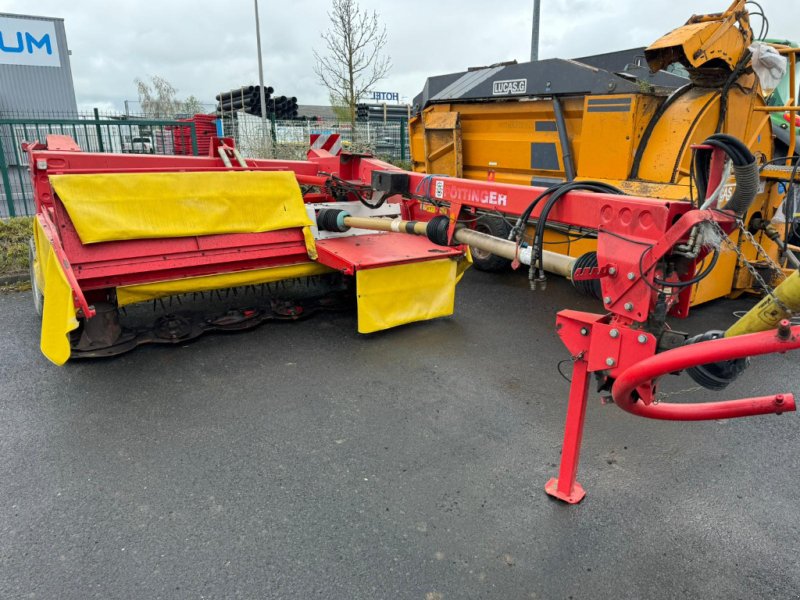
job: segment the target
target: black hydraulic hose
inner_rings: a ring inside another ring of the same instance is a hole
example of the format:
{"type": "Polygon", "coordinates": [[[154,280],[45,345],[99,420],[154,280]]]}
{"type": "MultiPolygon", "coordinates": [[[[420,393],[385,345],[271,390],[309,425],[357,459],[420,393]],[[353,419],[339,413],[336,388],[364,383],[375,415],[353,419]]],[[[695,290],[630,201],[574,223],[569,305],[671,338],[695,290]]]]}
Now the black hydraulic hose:
{"type": "Polygon", "coordinates": [[[590,191],[600,191],[608,193],[623,193],[616,188],[602,182],[592,181],[580,181],[578,182],[563,182],[555,185],[548,188],[533,200],[523,212],[518,219],[515,225],[515,230],[512,230],[512,235],[519,231],[530,218],[533,211],[539,203],[548,196],[564,188],[564,186],[571,186],[566,190],[573,189],[586,189],[590,191]],[[603,187],[602,191],[588,186],[603,187]]]}
{"type": "Polygon", "coordinates": [[[519,236],[524,228],[526,223],[530,219],[530,215],[541,200],[557,190],[564,183],[560,183],[549,188],[548,188],[533,200],[518,218],[509,235],[509,239],[513,239],[519,236]]]}
{"type": "Polygon", "coordinates": [[[562,153],[562,159],[564,167],[565,176],[568,181],[573,181],[575,178],[575,171],[572,157],[571,148],[567,132],[565,120],[561,103],[558,97],[554,96],[552,100],[558,135],[562,153]]]}
{"type": "Polygon", "coordinates": [[[544,232],[549,212],[562,196],[573,190],[583,190],[602,193],[625,194],[621,190],[604,182],[594,181],[568,181],[550,187],[537,196],[521,214],[511,231],[508,239],[520,239],[521,233],[535,208],[544,198],[548,198],[545,205],[537,219],[535,236],[534,236],[531,261],[529,271],[529,278],[532,282],[536,280],[544,282],[546,278],[541,260],[543,254],[544,232]],[[534,276],[538,270],[538,277],[534,276]]]}
{"type": "Polygon", "coordinates": [[[534,238],[531,265],[531,275],[538,267],[539,275],[539,279],[544,279],[544,271],[542,263],[544,236],[544,232],[549,214],[553,207],[558,201],[562,197],[571,191],[578,190],[584,190],[601,193],[606,193],[622,195],[625,194],[621,190],[604,182],[588,181],[581,181],[579,182],[568,182],[560,185],[557,190],[550,195],[537,220],[536,227],[536,233],[534,238]]]}
{"type": "Polygon", "coordinates": [[[698,206],[701,206],[707,195],[708,177],[708,170],[710,163],[710,153],[703,153],[698,151],[693,154],[693,167],[695,181],[698,192],[698,206]]]}
{"type": "Polygon", "coordinates": [[[523,222],[529,220],[531,214],[535,208],[541,200],[557,190],[563,184],[559,184],[548,188],[533,200],[523,212],[520,217],[523,222]]]}
{"type": "MultiPolygon", "coordinates": [[[[745,214],[757,195],[759,189],[760,171],[754,155],[741,140],[727,134],[717,134],[710,136],[702,144],[719,148],[732,160],[736,184],[735,191],[724,208],[740,216],[745,214]]],[[[712,154],[712,150],[700,149],[695,154],[695,174],[701,206],[706,197],[708,192],[708,181],[707,176],[712,154]]],[[[718,185],[725,185],[721,180],[718,185]]]]}
{"type": "Polygon", "coordinates": [[[733,84],[738,78],[751,59],[751,52],[747,49],[739,60],[720,91],[720,109],[716,132],[721,132],[727,113],[727,107],[728,93],[733,84]]]}
{"type": "Polygon", "coordinates": [[[795,233],[795,217],[797,209],[795,205],[795,198],[793,192],[793,186],[800,162],[800,156],[795,161],[785,192],[783,205],[785,225],[784,226],[784,242],[785,244],[784,253],[788,261],[790,256],[794,258],[792,251],[788,247],[790,237],[789,232],[795,233]]]}
{"type": "Polygon", "coordinates": [[[643,134],[634,156],[629,179],[637,179],[639,175],[639,170],[644,153],[657,123],[669,107],[684,94],[694,87],[694,83],[689,83],[674,91],[661,105],[650,120],[643,134]]]}
{"type": "Polygon", "coordinates": [[[550,195],[537,220],[535,242],[538,248],[537,256],[541,256],[541,252],[543,243],[543,235],[549,213],[558,200],[569,192],[576,190],[583,190],[601,193],[624,194],[621,190],[603,182],[584,181],[567,184],[563,184],[555,192],[550,195]]]}
{"type": "Polygon", "coordinates": [[[734,160],[734,164],[746,164],[756,159],[748,147],[740,140],[732,135],[721,133],[710,135],[706,142],[710,144],[712,140],[723,143],[729,146],[732,153],[732,159],[734,160]]]}
{"type": "Polygon", "coordinates": [[[720,253],[719,249],[714,248],[711,260],[709,264],[702,272],[687,280],[677,281],[669,281],[663,280],[654,276],[653,282],[659,285],[668,286],[675,288],[685,288],[700,282],[704,278],[709,275],[716,265],[719,259],[720,253]]]}

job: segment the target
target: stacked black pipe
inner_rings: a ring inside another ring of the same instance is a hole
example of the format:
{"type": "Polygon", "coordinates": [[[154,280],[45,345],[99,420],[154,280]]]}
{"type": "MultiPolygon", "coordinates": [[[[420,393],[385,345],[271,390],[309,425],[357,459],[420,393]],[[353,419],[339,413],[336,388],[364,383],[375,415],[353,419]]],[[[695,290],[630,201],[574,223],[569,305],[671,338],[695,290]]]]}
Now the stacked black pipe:
{"type": "MultiPolygon", "coordinates": [[[[298,103],[296,97],[279,96],[277,97],[271,98],[267,105],[268,112],[274,113],[276,119],[281,120],[288,120],[298,118],[298,103]]],[[[260,117],[260,106],[258,112],[252,114],[258,114],[260,117]]]]}
{"type": "MultiPolygon", "coordinates": [[[[250,85],[219,94],[216,97],[218,104],[217,108],[218,112],[229,112],[243,110],[248,111],[257,107],[260,111],[260,86],[256,86],[250,85]]],[[[274,91],[273,87],[264,87],[265,97],[269,102],[274,91]]]]}
{"type": "Polygon", "coordinates": [[[358,121],[370,121],[375,122],[384,120],[384,115],[387,121],[397,121],[401,119],[407,119],[408,115],[408,108],[406,105],[374,104],[361,103],[357,105],[357,112],[356,116],[358,121]]]}
{"type": "MultiPolygon", "coordinates": [[[[217,114],[233,113],[241,111],[256,116],[261,116],[261,86],[249,85],[216,95],[217,102],[217,114]]],[[[278,96],[273,96],[274,91],[273,87],[265,87],[264,91],[267,116],[280,120],[298,119],[298,103],[296,97],[278,96]]]]}

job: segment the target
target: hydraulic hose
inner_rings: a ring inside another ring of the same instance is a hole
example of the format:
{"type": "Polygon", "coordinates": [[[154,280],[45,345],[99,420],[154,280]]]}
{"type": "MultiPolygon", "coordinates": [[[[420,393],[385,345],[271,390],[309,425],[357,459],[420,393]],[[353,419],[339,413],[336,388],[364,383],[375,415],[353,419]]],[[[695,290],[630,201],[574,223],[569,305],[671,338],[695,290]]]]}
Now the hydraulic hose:
{"type": "Polygon", "coordinates": [[[736,188],[731,198],[725,206],[725,210],[730,210],[738,215],[744,215],[757,195],[759,190],[760,173],[757,164],[754,159],[752,163],[741,166],[734,164],[733,169],[736,182],[736,188]]]}
{"type": "Polygon", "coordinates": [[[575,171],[571,149],[562,106],[560,100],[557,96],[553,96],[552,100],[555,119],[557,127],[557,131],[562,152],[562,160],[567,181],[573,181],[575,178],[575,171]]]}
{"type": "Polygon", "coordinates": [[[629,175],[629,179],[638,179],[640,166],[643,156],[653,132],[656,126],[669,107],[677,101],[682,96],[694,87],[694,83],[689,83],[674,91],[659,107],[648,123],[637,148],[634,157],[631,170],[629,175]]]}
{"type": "MultiPolygon", "coordinates": [[[[711,136],[704,141],[703,145],[717,148],[725,153],[732,161],[736,184],[734,192],[724,208],[740,216],[745,214],[758,194],[760,174],[758,165],[754,156],[747,146],[740,140],[730,135],[718,133],[711,136]]],[[[725,185],[725,177],[721,178],[718,188],[708,197],[708,171],[713,150],[702,148],[696,151],[694,158],[694,169],[701,206],[706,206],[718,193],[719,189],[725,185]]]]}
{"type": "MultiPolygon", "coordinates": [[[[621,190],[604,182],[592,181],[581,181],[577,182],[567,182],[554,187],[539,215],[536,225],[536,232],[533,244],[533,254],[529,276],[533,286],[534,280],[543,284],[545,279],[542,271],[546,270],[540,260],[543,255],[544,233],[549,213],[558,201],[569,192],[575,190],[586,190],[601,193],[606,193],[622,195],[624,194],[621,190]],[[536,278],[534,271],[538,267],[539,273],[536,278]]],[[[529,217],[532,211],[529,207],[525,214],[529,217]]],[[[535,202],[539,201],[538,197],[535,202]]]]}

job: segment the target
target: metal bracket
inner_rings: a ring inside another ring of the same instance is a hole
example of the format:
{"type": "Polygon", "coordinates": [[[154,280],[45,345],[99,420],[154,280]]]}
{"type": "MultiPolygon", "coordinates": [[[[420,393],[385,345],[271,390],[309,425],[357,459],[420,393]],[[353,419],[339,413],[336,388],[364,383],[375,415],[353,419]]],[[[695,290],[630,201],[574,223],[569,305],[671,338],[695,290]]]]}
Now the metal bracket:
{"type": "Polygon", "coordinates": [[[575,281],[579,281],[594,280],[609,276],[617,271],[610,271],[610,269],[614,268],[613,265],[606,265],[601,267],[584,267],[576,269],[572,278],[575,281]]]}

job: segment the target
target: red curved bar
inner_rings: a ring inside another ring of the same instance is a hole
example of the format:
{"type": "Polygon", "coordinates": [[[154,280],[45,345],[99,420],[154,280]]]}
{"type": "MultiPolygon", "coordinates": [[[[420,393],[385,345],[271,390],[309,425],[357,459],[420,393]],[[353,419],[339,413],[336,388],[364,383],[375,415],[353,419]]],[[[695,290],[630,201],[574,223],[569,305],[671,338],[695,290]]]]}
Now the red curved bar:
{"type": "Polygon", "coordinates": [[[732,418],[795,411],[795,402],[792,394],[783,394],[726,401],[692,404],[678,404],[670,403],[648,404],[633,399],[632,394],[636,388],[666,374],[708,363],[792,350],[800,348],[800,326],[794,326],[785,340],[779,338],[775,330],[722,339],[713,340],[685,346],[655,355],[636,364],[623,372],[617,379],[612,389],[613,399],[619,407],[635,415],[655,419],[687,421],[732,418]]]}

